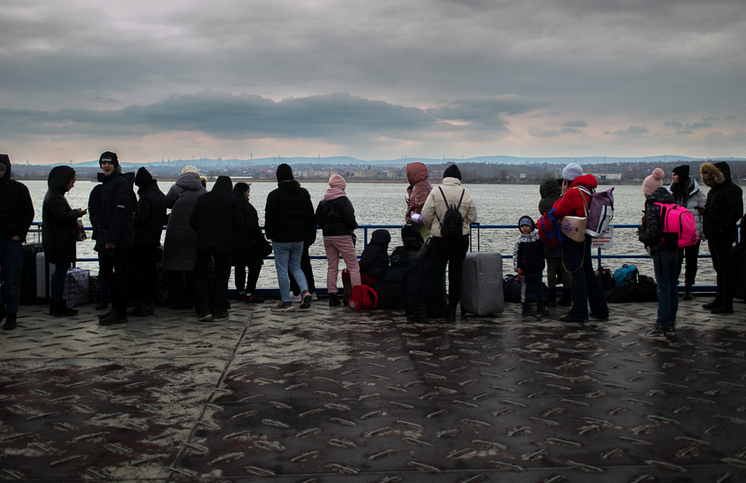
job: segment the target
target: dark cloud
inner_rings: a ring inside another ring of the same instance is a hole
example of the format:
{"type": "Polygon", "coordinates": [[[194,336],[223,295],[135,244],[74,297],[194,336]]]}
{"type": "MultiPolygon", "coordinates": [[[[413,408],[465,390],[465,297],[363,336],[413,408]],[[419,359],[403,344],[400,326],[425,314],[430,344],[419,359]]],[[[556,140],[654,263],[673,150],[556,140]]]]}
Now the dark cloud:
{"type": "Polygon", "coordinates": [[[670,127],[678,128],[683,127],[683,124],[679,122],[671,121],[666,121],[664,124],[665,126],[670,127]]]}
{"type": "Polygon", "coordinates": [[[564,127],[576,128],[583,127],[588,127],[588,124],[583,120],[576,120],[574,121],[569,121],[563,124],[564,127]]]}
{"type": "Polygon", "coordinates": [[[620,136],[629,135],[634,135],[649,134],[650,132],[646,127],[642,126],[631,126],[626,130],[618,130],[613,132],[607,131],[604,132],[605,135],[616,135],[620,136]]]}
{"type": "Polygon", "coordinates": [[[679,130],[674,134],[679,135],[689,135],[694,134],[694,131],[690,130],[679,130]]]}
{"type": "Polygon", "coordinates": [[[712,125],[711,122],[707,121],[701,121],[703,122],[698,122],[690,124],[687,124],[687,128],[691,130],[701,129],[705,128],[709,128],[713,126],[712,125]]]}

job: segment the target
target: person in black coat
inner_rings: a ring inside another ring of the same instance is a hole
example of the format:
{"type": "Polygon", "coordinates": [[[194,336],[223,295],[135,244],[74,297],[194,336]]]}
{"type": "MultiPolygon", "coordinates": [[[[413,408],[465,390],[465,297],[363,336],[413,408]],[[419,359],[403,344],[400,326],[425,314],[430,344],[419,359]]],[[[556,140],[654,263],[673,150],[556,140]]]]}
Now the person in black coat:
{"type": "Polygon", "coordinates": [[[715,314],[728,314],[733,313],[733,300],[735,292],[735,277],[732,248],[736,236],[737,224],[743,215],[743,194],[741,188],[731,181],[729,165],[725,162],[715,163],[705,163],[700,166],[700,172],[703,182],[710,187],[704,209],[697,210],[703,217],[703,239],[707,240],[712,259],[713,265],[717,274],[717,294],[715,300],[702,306],[710,311],[715,314]]]}
{"type": "Polygon", "coordinates": [[[63,296],[64,285],[67,272],[76,259],[77,219],[86,213],[86,209],[72,209],[64,195],[74,186],[76,179],[76,172],[70,166],[57,166],[51,170],[48,176],[48,190],[44,198],[42,219],[43,227],[42,234],[46,262],[55,264],[55,270],[51,277],[51,297],[49,314],[55,316],[68,316],[78,314],[77,310],[68,308],[63,296]]]}
{"type": "Polygon", "coordinates": [[[100,316],[100,325],[110,325],[127,323],[127,308],[129,292],[129,269],[130,251],[134,243],[134,230],[132,216],[135,209],[136,199],[133,191],[134,173],[123,174],[119,164],[117,153],[106,151],[100,157],[99,164],[104,174],[101,191],[101,211],[99,231],[95,249],[99,254],[101,272],[105,278],[112,300],[112,310],[100,316]]]}
{"type": "Polygon", "coordinates": [[[166,218],[167,204],[165,195],[159,188],[157,182],[145,168],[141,167],[138,171],[134,181],[138,189],[139,200],[133,217],[134,235],[134,243],[131,262],[133,292],[136,302],[136,307],[128,314],[135,316],[153,315],[156,296],[156,256],[166,218]]]}
{"type": "Polygon", "coordinates": [[[271,249],[260,228],[257,211],[249,201],[250,193],[250,184],[239,182],[234,185],[233,193],[239,201],[239,208],[245,224],[233,232],[231,242],[231,261],[234,267],[235,284],[237,291],[237,300],[249,303],[263,303],[264,299],[254,294],[259,275],[263,264],[264,253],[271,249]],[[248,280],[247,277],[247,266],[248,268],[248,280]]]}
{"type": "Polygon", "coordinates": [[[23,184],[11,179],[11,163],[8,154],[0,154],[0,264],[2,268],[2,277],[4,285],[0,291],[0,322],[7,316],[3,329],[8,330],[15,329],[20,298],[23,269],[23,244],[30,226],[34,218],[34,209],[28,188],[23,184]]]}
{"type": "Polygon", "coordinates": [[[194,288],[199,321],[220,321],[228,319],[228,314],[223,310],[226,304],[231,263],[231,234],[245,224],[240,208],[239,200],[233,195],[231,178],[227,176],[220,176],[211,191],[199,197],[189,219],[191,227],[197,232],[196,258],[194,272],[194,288]],[[212,299],[209,295],[208,280],[210,262],[214,263],[215,281],[212,292],[212,299]]]}
{"type": "Polygon", "coordinates": [[[388,246],[391,240],[391,236],[387,229],[378,229],[372,232],[370,241],[364,250],[359,261],[361,276],[364,283],[367,283],[366,276],[376,282],[383,280],[389,265],[388,246]]]}
{"type": "MultiPolygon", "coordinates": [[[[92,234],[91,238],[95,241],[98,237],[101,219],[101,194],[102,186],[101,182],[104,176],[104,173],[97,173],[99,182],[91,191],[88,202],[88,213],[92,228],[92,234]]],[[[108,308],[109,297],[109,293],[105,278],[102,273],[100,255],[99,258],[99,274],[96,287],[97,297],[95,308],[97,310],[102,310],[108,308]]]]}

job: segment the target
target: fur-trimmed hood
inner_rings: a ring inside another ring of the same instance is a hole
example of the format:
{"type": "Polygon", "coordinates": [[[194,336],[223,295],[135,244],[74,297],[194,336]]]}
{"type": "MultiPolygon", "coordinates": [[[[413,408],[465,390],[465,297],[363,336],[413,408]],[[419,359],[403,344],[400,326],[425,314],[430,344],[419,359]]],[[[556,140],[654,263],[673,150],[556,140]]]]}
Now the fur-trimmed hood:
{"type": "Polygon", "coordinates": [[[717,185],[722,185],[726,180],[730,179],[730,170],[728,165],[724,162],[719,163],[715,164],[707,162],[701,165],[700,168],[700,174],[703,178],[705,174],[710,174],[717,185]]]}

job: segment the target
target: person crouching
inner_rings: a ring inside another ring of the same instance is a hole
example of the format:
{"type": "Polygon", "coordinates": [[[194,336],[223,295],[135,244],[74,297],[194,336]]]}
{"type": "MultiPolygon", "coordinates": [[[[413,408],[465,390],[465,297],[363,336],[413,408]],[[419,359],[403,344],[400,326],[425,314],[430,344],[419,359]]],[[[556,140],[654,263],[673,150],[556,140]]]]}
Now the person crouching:
{"type": "Polygon", "coordinates": [[[535,230],[535,224],[530,216],[522,216],[518,223],[521,234],[514,247],[513,260],[514,269],[521,277],[521,300],[523,308],[522,316],[545,315],[549,313],[545,306],[543,296],[543,270],[545,266],[544,255],[544,247],[535,230]],[[532,297],[536,297],[537,311],[533,310],[529,301],[532,297]]]}

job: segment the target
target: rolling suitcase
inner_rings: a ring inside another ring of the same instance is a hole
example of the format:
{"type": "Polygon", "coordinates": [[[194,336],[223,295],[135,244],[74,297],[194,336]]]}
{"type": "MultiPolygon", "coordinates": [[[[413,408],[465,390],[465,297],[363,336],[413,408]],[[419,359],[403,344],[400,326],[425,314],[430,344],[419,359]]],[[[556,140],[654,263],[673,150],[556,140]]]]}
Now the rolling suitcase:
{"type": "Polygon", "coordinates": [[[23,305],[31,305],[37,303],[37,286],[36,263],[36,255],[43,252],[42,244],[23,244],[23,267],[21,283],[20,302],[23,305]]]}
{"type": "Polygon", "coordinates": [[[504,302],[502,268],[502,257],[500,253],[488,252],[469,252],[465,257],[462,274],[461,314],[471,313],[482,316],[504,312],[504,302]]]}

